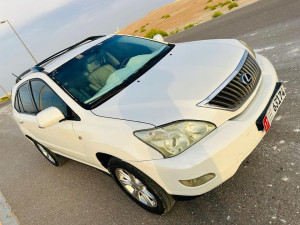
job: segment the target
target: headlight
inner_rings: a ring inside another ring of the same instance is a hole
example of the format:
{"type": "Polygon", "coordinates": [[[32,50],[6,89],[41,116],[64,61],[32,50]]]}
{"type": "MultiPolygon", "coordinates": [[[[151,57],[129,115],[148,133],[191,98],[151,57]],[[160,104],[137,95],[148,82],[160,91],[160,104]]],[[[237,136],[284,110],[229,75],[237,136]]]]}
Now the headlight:
{"type": "Polygon", "coordinates": [[[187,149],[199,141],[216,128],[214,124],[208,122],[200,121],[180,121],[170,124],[158,127],[154,129],[135,131],[134,135],[147,144],[151,146],[158,151],[165,157],[172,157],[179,154],[187,149]]]}
{"type": "Polygon", "coordinates": [[[247,50],[251,53],[254,58],[256,58],[256,55],[253,49],[253,48],[250,47],[246,42],[239,40],[239,42],[245,46],[247,50]]]}

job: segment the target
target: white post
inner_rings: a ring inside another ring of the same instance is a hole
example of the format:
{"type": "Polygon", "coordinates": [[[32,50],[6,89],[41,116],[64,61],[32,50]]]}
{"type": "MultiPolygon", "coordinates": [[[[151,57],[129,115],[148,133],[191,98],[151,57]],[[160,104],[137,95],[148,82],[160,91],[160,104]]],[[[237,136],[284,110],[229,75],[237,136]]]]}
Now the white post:
{"type": "Polygon", "coordinates": [[[16,31],[8,20],[3,20],[5,21],[1,21],[0,24],[2,24],[6,22],[7,22],[12,29],[13,31],[20,41],[30,55],[36,64],[38,64],[37,60],[35,58],[28,48],[23,41],[16,31]]]}
{"type": "Polygon", "coordinates": [[[4,92],[7,96],[8,94],[2,86],[0,84],[0,87],[4,92]]]}

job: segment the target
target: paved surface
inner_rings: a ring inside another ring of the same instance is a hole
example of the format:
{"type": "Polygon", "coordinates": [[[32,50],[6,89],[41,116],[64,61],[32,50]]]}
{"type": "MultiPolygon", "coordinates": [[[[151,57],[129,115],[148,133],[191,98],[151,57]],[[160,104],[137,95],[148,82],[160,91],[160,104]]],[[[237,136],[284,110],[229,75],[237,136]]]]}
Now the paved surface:
{"type": "Polygon", "coordinates": [[[299,152],[300,146],[300,112],[299,72],[300,67],[300,0],[263,0],[254,4],[201,25],[168,39],[172,41],[187,41],[211,38],[239,38],[248,42],[261,54],[266,56],[274,63],[280,79],[285,83],[288,95],[272,126],[270,131],[259,145],[240,168],[234,177],[212,191],[191,201],[183,201],[177,202],[171,212],[164,216],[158,216],[148,213],[136,205],[121,192],[110,177],[95,169],[73,161],[69,161],[61,168],[57,168],[50,165],[21,134],[11,117],[10,106],[0,106],[0,188],[21,224],[162,224],[296,224],[300,224],[300,156],[299,152]]]}

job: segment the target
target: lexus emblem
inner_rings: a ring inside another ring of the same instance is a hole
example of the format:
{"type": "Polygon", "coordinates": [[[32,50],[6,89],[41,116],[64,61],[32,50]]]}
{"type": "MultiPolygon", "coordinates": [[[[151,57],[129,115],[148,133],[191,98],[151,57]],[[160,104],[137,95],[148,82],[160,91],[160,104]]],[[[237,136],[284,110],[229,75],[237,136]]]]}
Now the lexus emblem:
{"type": "Polygon", "coordinates": [[[253,76],[251,74],[245,73],[241,75],[241,82],[247,85],[251,84],[253,80],[253,76]]]}

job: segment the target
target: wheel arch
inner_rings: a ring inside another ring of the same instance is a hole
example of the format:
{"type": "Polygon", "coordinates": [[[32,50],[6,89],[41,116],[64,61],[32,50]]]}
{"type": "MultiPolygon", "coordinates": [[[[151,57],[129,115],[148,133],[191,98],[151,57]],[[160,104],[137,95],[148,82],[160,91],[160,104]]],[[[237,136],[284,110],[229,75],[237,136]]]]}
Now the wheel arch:
{"type": "Polygon", "coordinates": [[[35,144],[35,140],[31,137],[29,135],[25,135],[25,136],[28,140],[34,144],[35,144]]]}
{"type": "Polygon", "coordinates": [[[97,154],[96,152],[96,156],[99,161],[104,168],[108,169],[108,163],[111,158],[115,156],[113,156],[105,153],[98,152],[97,154]]]}

